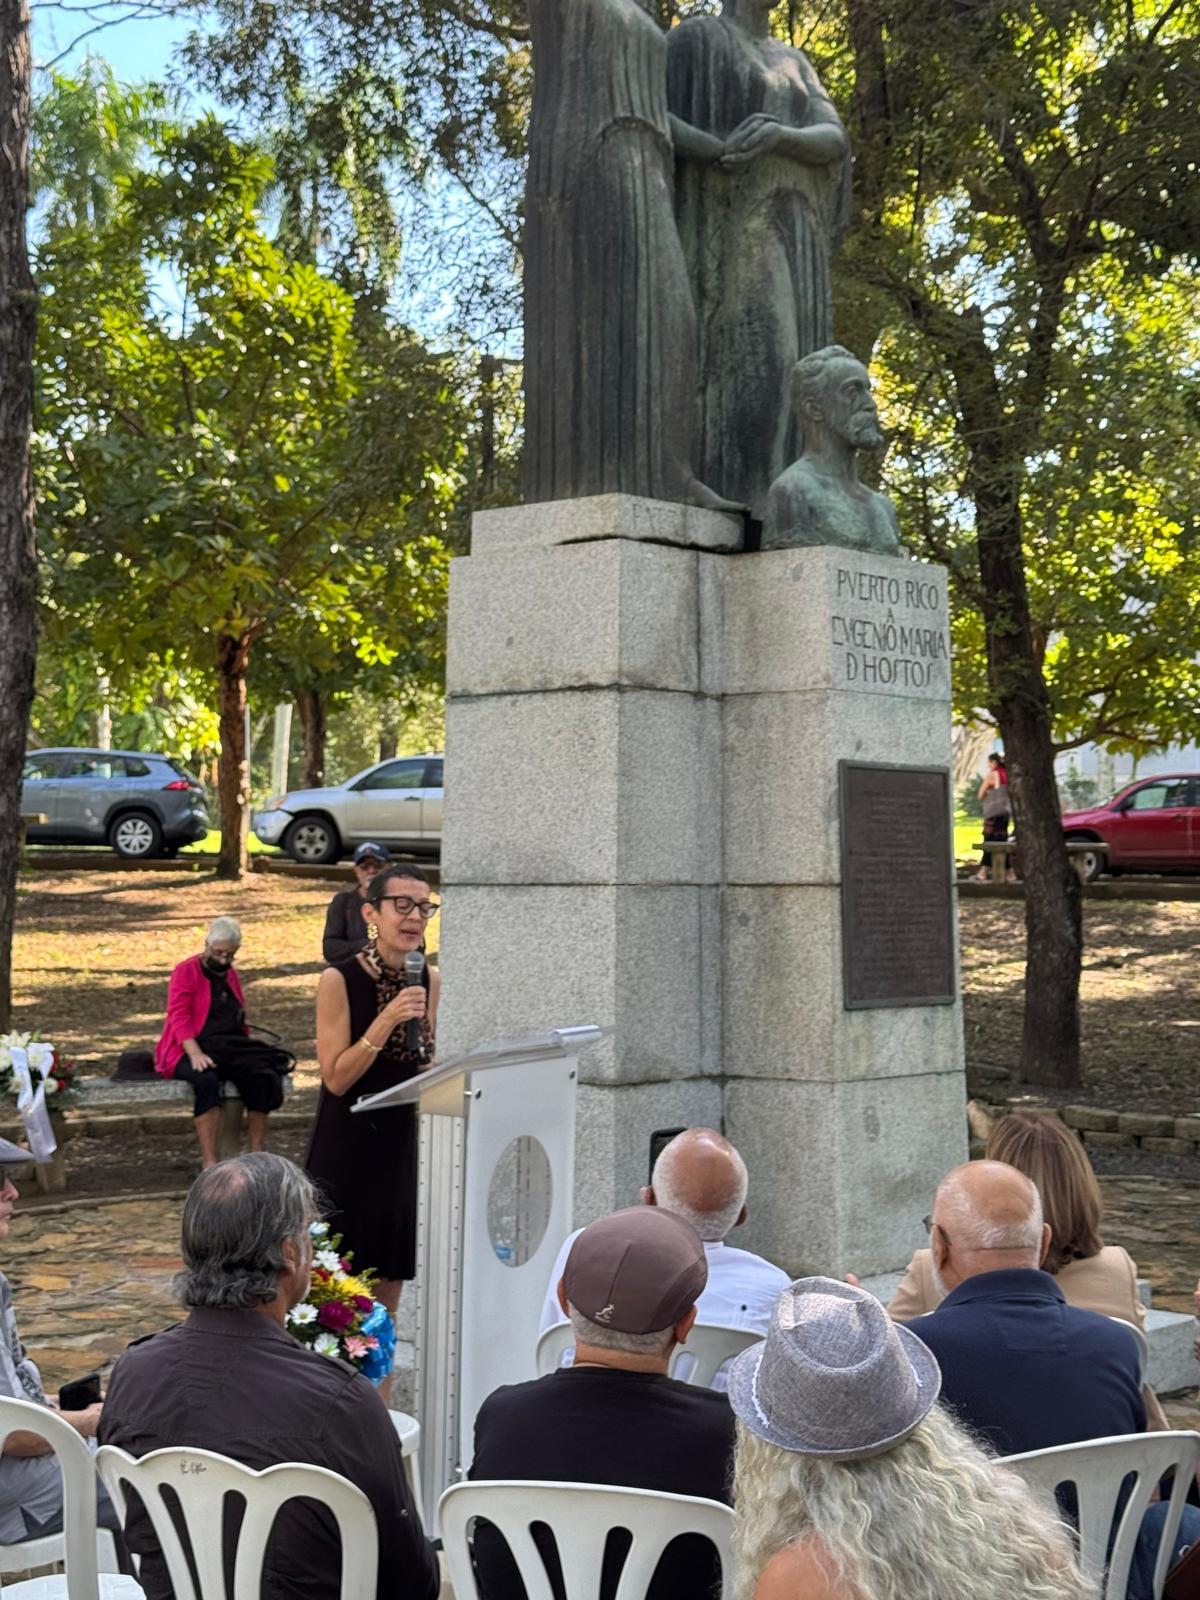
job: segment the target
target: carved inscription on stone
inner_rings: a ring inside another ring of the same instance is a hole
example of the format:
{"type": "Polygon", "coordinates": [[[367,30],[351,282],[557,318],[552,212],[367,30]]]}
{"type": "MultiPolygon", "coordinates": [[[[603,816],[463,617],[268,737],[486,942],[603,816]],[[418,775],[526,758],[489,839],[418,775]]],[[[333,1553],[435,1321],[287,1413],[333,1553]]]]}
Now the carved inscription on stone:
{"type": "Polygon", "coordinates": [[[950,1004],[956,999],[952,849],[949,816],[949,777],[947,769],[887,766],[843,761],[839,763],[844,1001],[845,1009],[950,1004]]]}
{"type": "Polygon", "coordinates": [[[888,561],[889,571],[870,570],[861,565],[838,565],[833,574],[830,623],[835,687],[929,698],[950,697],[948,611],[943,577],[927,567],[888,561]]]}

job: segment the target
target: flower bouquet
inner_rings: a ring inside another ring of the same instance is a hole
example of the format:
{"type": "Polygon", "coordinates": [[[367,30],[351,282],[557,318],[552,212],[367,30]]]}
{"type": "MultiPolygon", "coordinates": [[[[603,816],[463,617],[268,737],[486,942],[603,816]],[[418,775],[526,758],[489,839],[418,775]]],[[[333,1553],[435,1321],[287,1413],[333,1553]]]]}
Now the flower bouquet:
{"type": "Polygon", "coordinates": [[[32,1034],[13,1033],[0,1035],[0,1094],[11,1099],[20,1115],[29,1149],[37,1161],[46,1164],[55,1156],[62,1125],[56,1130],[49,1112],[48,1100],[53,1095],[59,1104],[69,1091],[77,1069],[51,1045],[32,1034]]]}
{"type": "Polygon", "coordinates": [[[293,1336],[320,1354],[347,1361],[377,1386],[391,1373],[395,1347],[395,1329],[389,1312],[373,1295],[376,1273],[370,1269],[353,1272],[351,1255],[340,1253],[341,1236],[332,1233],[327,1222],[314,1222],[310,1228],[314,1253],[310,1288],[306,1299],[291,1309],[286,1319],[293,1336]]]}
{"type": "Polygon", "coordinates": [[[62,1054],[52,1045],[39,1039],[35,1033],[13,1033],[0,1035],[0,1097],[16,1101],[19,1087],[14,1078],[13,1051],[23,1052],[28,1067],[33,1088],[42,1087],[47,1098],[53,1097],[55,1110],[64,1104],[63,1097],[70,1093],[79,1071],[77,1064],[62,1054]]]}

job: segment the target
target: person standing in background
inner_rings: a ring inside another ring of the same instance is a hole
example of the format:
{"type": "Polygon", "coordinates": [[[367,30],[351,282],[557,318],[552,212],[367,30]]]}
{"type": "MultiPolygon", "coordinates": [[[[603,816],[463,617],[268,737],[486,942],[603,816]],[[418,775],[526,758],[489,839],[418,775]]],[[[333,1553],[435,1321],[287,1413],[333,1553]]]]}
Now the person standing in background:
{"type": "MultiPolygon", "coordinates": [[[[1003,755],[994,751],[988,756],[988,770],[981,781],[977,794],[982,806],[984,843],[1005,843],[1008,838],[1011,813],[1007,773],[1003,755]]],[[[977,876],[977,881],[986,881],[988,874],[988,860],[986,851],[977,876]]],[[[1016,875],[1012,868],[1011,857],[1007,875],[1008,881],[1015,881],[1016,875]]]]}
{"type": "Polygon", "coordinates": [[[337,892],[328,907],[323,938],[323,958],[330,965],[350,959],[365,947],[367,935],[362,912],[367,886],[378,871],[392,860],[387,846],[366,840],[353,853],[353,868],[356,886],[337,892]]]}

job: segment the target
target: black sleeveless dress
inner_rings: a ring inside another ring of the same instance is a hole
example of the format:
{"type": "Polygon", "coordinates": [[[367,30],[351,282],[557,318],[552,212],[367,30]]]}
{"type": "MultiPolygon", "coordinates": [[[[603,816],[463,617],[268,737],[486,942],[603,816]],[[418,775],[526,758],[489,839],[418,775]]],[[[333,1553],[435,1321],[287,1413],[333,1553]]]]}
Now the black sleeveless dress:
{"type": "MultiPolygon", "coordinates": [[[[415,1053],[382,1049],[360,1079],[341,1097],[322,1087],[304,1166],[328,1200],[327,1218],[333,1230],[342,1235],[342,1251],[352,1252],[355,1269],[373,1268],[382,1279],[407,1280],[415,1277],[418,1137],[417,1115],[414,1106],[396,1107],[354,1115],[351,1108],[360,1099],[412,1078],[429,1059],[427,1048],[415,1053]]],[[[347,985],[352,1040],[360,1039],[377,1016],[379,1010],[375,980],[355,957],[334,965],[347,985]]],[[[429,973],[426,967],[422,981],[429,995],[429,973]]],[[[426,1042],[431,1036],[427,1018],[425,1026],[426,1042]]]]}

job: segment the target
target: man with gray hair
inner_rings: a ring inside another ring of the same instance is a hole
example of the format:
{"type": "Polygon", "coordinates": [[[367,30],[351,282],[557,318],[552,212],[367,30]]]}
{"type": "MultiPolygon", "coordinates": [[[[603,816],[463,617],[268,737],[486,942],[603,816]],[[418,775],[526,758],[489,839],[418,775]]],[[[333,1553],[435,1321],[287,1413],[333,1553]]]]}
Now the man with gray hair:
{"type": "MultiPolygon", "coordinates": [[[[367,1379],[348,1365],[303,1347],[287,1330],[288,1314],[308,1293],[312,1260],[310,1226],[320,1216],[316,1193],[308,1175],[282,1156],[251,1152],[205,1169],[189,1191],[182,1222],[183,1268],[176,1289],[189,1314],[185,1321],[132,1344],[115,1366],[100,1424],[99,1442],[118,1446],[137,1458],[159,1448],[187,1446],[214,1451],[256,1470],[291,1461],[328,1467],[357,1485],[372,1503],[378,1534],[378,1600],[401,1594],[414,1600],[435,1600],[439,1590],[438,1559],[423,1534],[404,1472],[400,1445],[384,1404],[367,1379]]],[[[339,1591],[341,1555],[336,1523],[312,1501],[295,1501],[279,1515],[268,1546],[261,1590],[262,1600],[321,1600],[339,1591]]],[[[126,1530],[127,1544],[141,1558],[140,1581],[150,1600],[173,1600],[169,1575],[147,1517],[131,1508],[126,1530]]],[[[226,1528],[226,1587],[231,1594],[234,1544],[226,1528]]]]}
{"type": "MultiPolygon", "coordinates": [[[[689,1222],[661,1208],[642,1206],[625,1209],[583,1228],[571,1247],[558,1288],[559,1304],[573,1325],[576,1342],[573,1364],[533,1381],[498,1389],[485,1401],[476,1418],[472,1478],[534,1480],[615,1485],[729,1501],[728,1481],[733,1447],[733,1415],[724,1396],[668,1376],[671,1355],[691,1329],[708,1272],[704,1246],[689,1222]]],[[[720,1587],[712,1546],[688,1536],[672,1543],[657,1570],[646,1600],[710,1595],[720,1587]]],[[[495,1531],[481,1528],[476,1533],[475,1553],[481,1600],[524,1600],[525,1592],[510,1554],[495,1531]]],[[[615,1595],[619,1563],[610,1549],[601,1576],[599,1600],[615,1595]]]]}
{"type": "Polygon", "coordinates": [[[878,449],[884,442],[867,370],[849,349],[831,344],[802,358],[791,370],[790,397],[804,447],[800,458],[777,477],[769,490],[762,540],[762,549],[829,544],[894,556],[901,554],[897,516],[890,500],[863,484],[858,477],[857,451],[878,449]]]}
{"type": "MultiPolygon", "coordinates": [[[[714,1129],[699,1127],[681,1132],[664,1147],[654,1164],[650,1185],[640,1191],[643,1204],[659,1207],[687,1220],[703,1240],[708,1270],[707,1283],[697,1303],[697,1320],[702,1323],[744,1329],[766,1335],[775,1303],[789,1281],[787,1274],[760,1256],[726,1243],[728,1235],[747,1218],[748,1175],[743,1159],[733,1145],[714,1129]]],[[[579,1234],[578,1230],[565,1241],[552,1270],[540,1322],[540,1333],[564,1320],[557,1293],[568,1255],[579,1234]]],[[[723,1370],[713,1384],[724,1389],[723,1370]]]]}
{"type": "Polygon", "coordinates": [[[1037,1189],[1025,1175],[1005,1163],[983,1160],[955,1168],[939,1184],[929,1225],[935,1279],[946,1296],[935,1311],[908,1324],[936,1356],[943,1375],[942,1399],[968,1427],[985,1438],[1001,1456],[1146,1429],[1146,1416],[1141,1394],[1138,1347],[1128,1328],[1111,1318],[1069,1306],[1054,1278],[1040,1269],[1051,1241],[1037,1189]]]}

